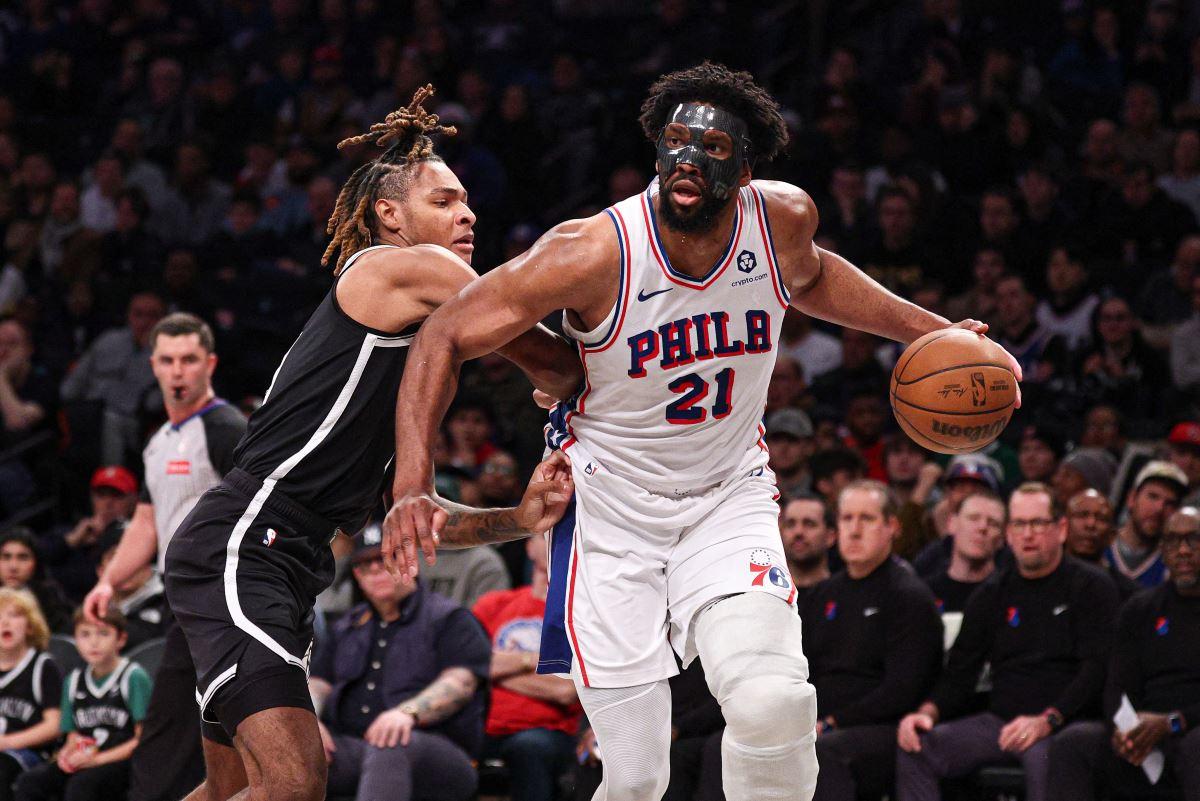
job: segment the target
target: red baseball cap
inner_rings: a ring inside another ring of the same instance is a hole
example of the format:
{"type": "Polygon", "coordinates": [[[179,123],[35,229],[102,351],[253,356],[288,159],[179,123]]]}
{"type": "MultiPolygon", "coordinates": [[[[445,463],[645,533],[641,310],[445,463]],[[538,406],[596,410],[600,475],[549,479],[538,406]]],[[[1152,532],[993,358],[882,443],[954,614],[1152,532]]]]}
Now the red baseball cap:
{"type": "Polygon", "coordinates": [[[136,493],[138,488],[138,482],[131,472],[122,466],[106,466],[96,470],[91,479],[90,485],[91,489],[108,488],[115,490],[123,495],[128,495],[136,493]]]}
{"type": "Polygon", "coordinates": [[[1174,444],[1183,444],[1200,446],[1200,423],[1194,422],[1182,422],[1175,425],[1172,429],[1168,438],[1168,442],[1174,444]]]}

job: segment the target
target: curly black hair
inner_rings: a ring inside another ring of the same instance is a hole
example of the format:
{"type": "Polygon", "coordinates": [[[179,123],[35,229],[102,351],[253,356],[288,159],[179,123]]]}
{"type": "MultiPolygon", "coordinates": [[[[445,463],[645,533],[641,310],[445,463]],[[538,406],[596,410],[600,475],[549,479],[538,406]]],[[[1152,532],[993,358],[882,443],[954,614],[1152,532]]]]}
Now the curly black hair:
{"type": "Polygon", "coordinates": [[[789,136],[779,105],[764,89],[755,83],[752,75],[744,71],[733,71],[723,65],[706,61],[700,65],[670,73],[661,77],[650,87],[648,96],[642,105],[639,120],[648,139],[653,142],[657,141],[671,111],[680,103],[693,102],[710,103],[737,115],[746,123],[754,157],[771,160],[787,145],[789,136]]]}

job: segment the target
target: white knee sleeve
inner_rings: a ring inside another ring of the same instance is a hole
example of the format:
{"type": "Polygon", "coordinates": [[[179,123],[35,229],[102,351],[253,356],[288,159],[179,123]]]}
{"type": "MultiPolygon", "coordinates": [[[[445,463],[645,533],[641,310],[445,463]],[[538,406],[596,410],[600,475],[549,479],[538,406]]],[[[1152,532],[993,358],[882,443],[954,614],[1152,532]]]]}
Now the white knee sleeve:
{"type": "Polygon", "coordinates": [[[749,592],[722,600],[701,613],[697,622],[696,643],[710,689],[720,704],[727,724],[722,747],[725,791],[727,801],[808,801],[815,790],[816,775],[815,738],[816,706],[815,691],[808,682],[808,666],[802,650],[800,619],[792,608],[779,599],[765,593],[749,592]]]}
{"type": "Polygon", "coordinates": [[[602,781],[592,801],[659,801],[666,790],[669,779],[670,759],[671,696],[668,681],[662,680],[655,683],[626,688],[605,689],[577,687],[578,694],[596,738],[603,768],[602,781]]]}

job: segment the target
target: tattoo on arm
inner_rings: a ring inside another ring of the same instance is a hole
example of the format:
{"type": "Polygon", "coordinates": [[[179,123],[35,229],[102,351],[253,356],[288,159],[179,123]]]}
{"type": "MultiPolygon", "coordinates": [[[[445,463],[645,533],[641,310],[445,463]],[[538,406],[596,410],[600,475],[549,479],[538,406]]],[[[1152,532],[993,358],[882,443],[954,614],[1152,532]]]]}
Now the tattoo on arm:
{"type": "Polygon", "coordinates": [[[439,546],[445,548],[464,548],[478,545],[505,542],[530,536],[531,532],[527,530],[518,522],[515,508],[478,509],[438,498],[438,502],[448,513],[448,520],[440,535],[439,546]]]}
{"type": "Polygon", "coordinates": [[[459,667],[451,667],[443,671],[435,680],[416,696],[407,702],[416,705],[418,721],[423,726],[440,722],[448,718],[465,706],[476,690],[478,682],[477,677],[465,668],[459,667]]]}

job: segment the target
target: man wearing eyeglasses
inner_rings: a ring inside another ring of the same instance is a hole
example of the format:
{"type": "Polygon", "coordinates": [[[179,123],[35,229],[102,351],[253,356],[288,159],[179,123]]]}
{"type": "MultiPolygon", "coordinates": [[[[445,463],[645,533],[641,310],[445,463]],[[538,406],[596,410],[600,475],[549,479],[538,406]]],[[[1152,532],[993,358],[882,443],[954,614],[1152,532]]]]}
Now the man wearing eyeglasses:
{"type": "Polygon", "coordinates": [[[1032,482],[1020,485],[1010,498],[1006,535],[1015,563],[989,577],[969,599],[959,636],[952,647],[945,670],[927,701],[899,723],[896,777],[898,801],[929,801],[940,798],[939,779],[967,775],[985,765],[1019,761],[1025,769],[1027,801],[1047,801],[1055,797],[1047,792],[1049,743],[1066,724],[1097,713],[1111,644],[1112,621],[1117,609],[1117,592],[1112,580],[1101,569],[1064,555],[1068,524],[1048,485],[1032,482]],[[984,662],[992,664],[993,686],[985,713],[967,715],[984,662]]]}
{"type": "Polygon", "coordinates": [[[1160,544],[1162,557],[1170,574],[1169,582],[1136,596],[1120,610],[1111,670],[1110,713],[1124,694],[1137,712],[1138,724],[1124,731],[1116,731],[1106,722],[1090,722],[1075,726],[1054,740],[1050,750],[1051,777],[1050,795],[1062,801],[1092,801],[1099,785],[1118,788],[1133,797],[1150,789],[1142,766],[1150,753],[1158,748],[1165,755],[1166,777],[1173,776],[1187,801],[1200,801],[1200,510],[1191,506],[1179,509],[1167,520],[1160,544]]]}

